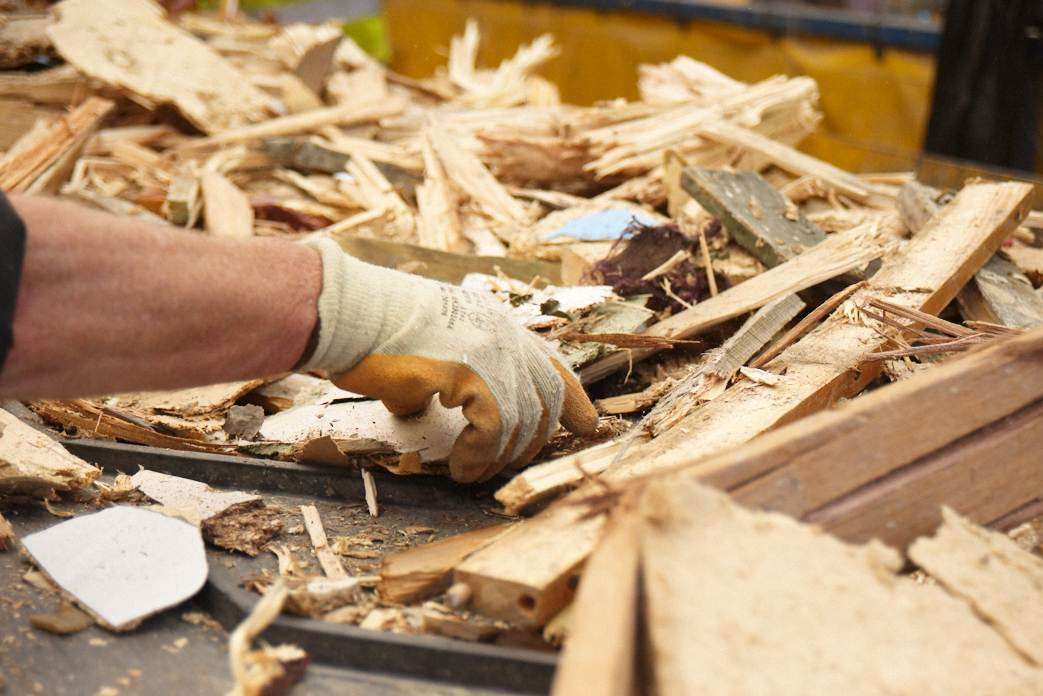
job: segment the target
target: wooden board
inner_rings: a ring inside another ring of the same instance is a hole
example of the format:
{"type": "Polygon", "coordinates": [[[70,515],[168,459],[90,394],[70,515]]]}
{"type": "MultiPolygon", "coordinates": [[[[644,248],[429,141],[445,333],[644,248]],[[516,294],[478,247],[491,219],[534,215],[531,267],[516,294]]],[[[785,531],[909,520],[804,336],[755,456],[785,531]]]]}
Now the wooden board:
{"type": "MultiPolygon", "coordinates": [[[[842,397],[858,393],[878,372],[880,366],[862,365],[865,357],[888,341],[870,324],[850,321],[842,306],[832,317],[764,367],[784,376],[776,386],[745,382],[737,384],[652,442],[632,448],[625,458],[602,475],[614,482],[680,465],[694,465],[709,456],[737,446],[770,429],[826,407],[842,397]]],[[[855,307],[870,293],[879,293],[890,302],[938,313],[1026,215],[1031,187],[1021,184],[973,184],[966,187],[940,215],[898,255],[888,259],[866,287],[859,291],[845,305],[855,307]]],[[[496,617],[501,610],[516,618],[520,597],[529,597],[538,610],[529,617],[539,619],[553,615],[569,597],[562,589],[583,561],[597,533],[597,521],[579,522],[580,513],[565,500],[522,524],[511,538],[505,537],[468,560],[477,607],[496,617]]],[[[828,240],[794,261],[814,253],[833,240],[828,240]]]]}
{"type": "Polygon", "coordinates": [[[438,594],[449,586],[453,568],[473,553],[497,538],[509,529],[511,525],[503,524],[475,530],[411,548],[385,557],[381,563],[380,580],[377,589],[382,599],[396,603],[406,603],[418,601],[438,594]]]}
{"type": "Polygon", "coordinates": [[[558,504],[533,519],[515,525],[497,540],[476,552],[456,567],[453,578],[470,586],[473,592],[471,605],[481,613],[527,627],[543,625],[573,600],[582,566],[600,535],[602,524],[600,519],[580,520],[584,510],[577,506],[558,504]]]}
{"type": "Polygon", "coordinates": [[[958,297],[961,313],[966,320],[983,321],[1016,328],[1030,328],[1043,324],[1043,298],[1035,291],[1026,275],[1013,264],[997,254],[976,274],[972,282],[967,285],[958,297]]]}
{"type": "Polygon", "coordinates": [[[945,505],[978,523],[987,524],[1036,499],[1043,488],[1043,470],[1039,465],[1039,453],[1043,447],[1043,404],[1041,400],[999,421],[977,431],[955,443],[807,515],[805,519],[840,537],[854,541],[877,538],[901,548],[906,547],[918,536],[932,532],[941,521],[941,506],[945,505]]]}
{"type": "Polygon", "coordinates": [[[206,44],[167,21],[162,8],[150,0],[63,0],[56,8],[59,20],[47,30],[61,56],[88,76],[126,89],[155,104],[171,103],[200,130],[211,134],[266,119],[269,99],[240,72],[206,44]]]}
{"type": "Polygon", "coordinates": [[[764,435],[743,447],[697,464],[700,480],[731,491],[735,498],[748,506],[766,508],[801,517],[817,509],[1019,411],[1043,398],[1043,373],[1037,368],[1043,357],[1043,332],[1037,331],[970,354],[796,423],[764,435]],[[923,422],[924,414],[930,414],[929,421],[923,422]]]}
{"type": "MultiPolygon", "coordinates": [[[[1030,328],[1043,323],[1043,299],[1035,292],[1029,279],[1019,268],[1001,256],[1002,252],[993,256],[975,275],[973,281],[965,286],[957,298],[963,317],[968,320],[989,322],[1017,328],[1030,328]]],[[[901,188],[898,199],[899,207],[906,226],[914,233],[918,233],[945,204],[948,195],[939,190],[914,181],[906,184],[901,188]]]]}
{"type": "Polygon", "coordinates": [[[943,511],[943,524],[934,537],[918,539],[909,550],[910,558],[951,592],[965,600],[1021,653],[1037,665],[1043,665],[1043,559],[1020,547],[1007,535],[986,530],[945,507],[943,511]]]}
{"type": "MultiPolygon", "coordinates": [[[[763,273],[653,325],[644,334],[679,339],[689,338],[778,299],[864,266],[893,248],[894,241],[876,235],[876,226],[868,224],[835,235],[789,261],[763,273]]],[[[613,354],[598,360],[580,371],[581,382],[591,383],[656,353],[658,349],[648,348],[613,354]]]]}
{"type": "Polygon", "coordinates": [[[839,694],[865,696],[884,694],[1028,694],[1038,687],[1043,674],[1009,647],[1008,643],[966,604],[936,585],[915,583],[895,573],[902,564],[896,552],[877,543],[852,547],[783,515],[747,511],[720,494],[696,483],[667,479],[652,484],[642,497],[641,560],[647,641],[642,652],[648,658],[653,690],[661,694],[839,694]]]}
{"type": "Polygon", "coordinates": [[[682,174],[682,187],[710,213],[719,219],[733,240],[770,268],[789,260],[826,239],[825,233],[805,218],[803,214],[756,172],[730,172],[689,168],[682,174]]]}
{"type": "Polygon", "coordinates": [[[632,515],[620,515],[608,527],[586,567],[585,578],[574,602],[568,638],[552,686],[552,696],[627,696],[638,693],[638,624],[640,615],[639,546],[639,525],[632,515]]]}
{"type": "Polygon", "coordinates": [[[450,283],[459,284],[468,273],[495,275],[498,269],[511,278],[528,282],[537,276],[551,283],[560,283],[560,267],[556,264],[541,261],[489,256],[476,256],[442,251],[409,244],[377,239],[355,237],[345,234],[334,237],[345,251],[367,262],[389,268],[407,268],[416,274],[450,283]]]}

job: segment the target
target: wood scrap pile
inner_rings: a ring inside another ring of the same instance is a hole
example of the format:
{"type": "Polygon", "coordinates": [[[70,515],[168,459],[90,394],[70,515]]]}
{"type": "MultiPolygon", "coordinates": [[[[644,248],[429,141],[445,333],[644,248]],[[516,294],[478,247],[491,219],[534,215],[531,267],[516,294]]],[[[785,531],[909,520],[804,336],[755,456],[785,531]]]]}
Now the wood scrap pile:
{"type": "MultiPolygon", "coordinates": [[[[476,65],[480,34],[473,23],[451,44],[446,68],[428,79],[405,78],[370,58],[332,26],[283,26],[190,13],[170,18],[148,0],[62,0],[45,19],[51,68],[0,72],[0,109],[30,114],[0,160],[0,185],[10,190],[53,193],[124,215],[224,237],[329,235],[362,259],[486,291],[509,306],[520,322],[558,344],[605,414],[604,442],[579,442],[563,435],[495,495],[509,514],[537,513],[515,524],[447,539],[385,558],[377,591],[383,613],[360,612],[345,599],[359,588],[341,577],[320,524],[307,526],[330,587],[294,574],[292,558],[280,555],[280,574],[299,613],[394,630],[450,632],[485,641],[508,626],[566,631],[577,586],[600,586],[598,557],[582,570],[596,545],[637,544],[606,531],[606,510],[643,506],[667,475],[728,490],[741,503],[788,513],[857,543],[879,538],[902,549],[938,526],[943,504],[978,523],[1006,525],[1029,517],[1043,483],[1030,464],[1040,441],[1039,333],[1023,333],[1043,323],[1043,261],[1027,184],[972,181],[958,192],[934,191],[906,172],[855,176],[794,149],[817,126],[817,85],[806,76],[741,83],[687,57],[641,69],[639,101],[568,106],[536,71],[556,54],[552,38],[542,37],[493,69],[476,65]],[[463,608],[487,616],[488,630],[460,628],[463,608]],[[332,609],[319,595],[346,602],[332,609]]],[[[436,473],[463,421],[458,413],[435,407],[408,423],[316,375],[284,375],[261,381],[164,393],[30,404],[45,421],[76,433],[176,449],[382,466],[398,474],[436,473]]],[[[892,554],[833,546],[831,553],[855,575],[874,564],[893,577],[892,554]]],[[[971,616],[937,593],[923,602],[946,607],[954,626],[974,636],[971,616]]],[[[699,488],[682,491],[707,508],[725,505],[699,488]]],[[[1035,673],[1004,652],[1012,679],[1035,673]]],[[[679,536],[700,523],[679,514],[679,536]]]]}

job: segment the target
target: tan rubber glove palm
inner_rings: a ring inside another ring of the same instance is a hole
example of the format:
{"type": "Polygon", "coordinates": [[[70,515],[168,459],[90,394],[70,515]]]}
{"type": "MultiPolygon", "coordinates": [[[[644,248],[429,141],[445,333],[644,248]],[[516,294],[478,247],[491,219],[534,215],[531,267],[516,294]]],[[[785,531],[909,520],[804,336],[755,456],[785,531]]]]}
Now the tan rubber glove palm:
{"type": "Polygon", "coordinates": [[[451,476],[459,482],[485,481],[509,465],[519,467],[532,459],[560,423],[576,434],[592,434],[597,424],[597,414],[578,381],[546,342],[520,325],[494,300],[460,288],[368,264],[345,254],[332,239],[312,243],[323,259],[323,286],[319,300],[319,337],[313,355],[301,368],[326,370],[338,386],[382,401],[396,415],[410,415],[422,411],[436,392],[445,408],[460,407],[469,423],[455,442],[449,461],[451,476]]]}

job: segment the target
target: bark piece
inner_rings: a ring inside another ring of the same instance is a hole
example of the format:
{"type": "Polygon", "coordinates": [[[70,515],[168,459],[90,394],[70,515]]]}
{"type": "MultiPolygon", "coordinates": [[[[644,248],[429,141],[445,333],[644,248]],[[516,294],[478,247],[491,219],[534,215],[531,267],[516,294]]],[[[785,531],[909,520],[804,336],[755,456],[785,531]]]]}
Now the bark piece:
{"type": "Polygon", "coordinates": [[[68,635],[80,632],[94,625],[94,620],[86,613],[78,609],[74,605],[63,602],[57,610],[49,613],[34,614],[29,616],[30,623],[33,627],[55,635],[68,635]]]}
{"type": "Polygon", "coordinates": [[[9,521],[0,514],[0,552],[4,552],[8,550],[16,538],[14,530],[9,521]]]}
{"type": "Polygon", "coordinates": [[[944,522],[932,538],[920,538],[909,549],[910,558],[951,592],[965,600],[1020,652],[1037,666],[1043,665],[1043,593],[1043,560],[1020,547],[1006,535],[984,529],[946,507],[942,512],[944,522]]]}
{"type": "Polygon", "coordinates": [[[188,438],[169,435],[157,431],[145,421],[127,416],[84,400],[67,401],[38,401],[30,403],[30,407],[47,422],[67,428],[73,428],[91,437],[110,437],[134,443],[180,450],[219,453],[226,453],[235,449],[233,445],[210,443],[188,438]]]}
{"type": "Polygon", "coordinates": [[[208,570],[203,542],[198,529],[183,521],[151,511],[130,507],[114,507],[100,512],[76,517],[24,538],[21,543],[34,563],[104,627],[117,631],[131,630],[147,617],[182,602],[196,594],[205,582],[208,570]]]}
{"type": "Polygon", "coordinates": [[[761,176],[755,172],[737,172],[687,169],[682,178],[683,186],[707,211],[719,219],[734,240],[769,268],[789,260],[826,239],[825,233],[807,220],[797,207],[788,201],[761,176]]]}
{"type": "Polygon", "coordinates": [[[214,133],[266,119],[269,100],[246,77],[206,44],[167,21],[161,8],[156,3],[140,0],[64,0],[57,7],[58,21],[47,30],[61,56],[87,75],[115,87],[127,89],[154,104],[172,103],[194,125],[204,132],[214,133]]]}
{"type": "Polygon", "coordinates": [[[26,494],[36,497],[45,496],[54,491],[78,490],[87,487],[100,475],[100,471],[83,460],[71,454],[54,439],[24,423],[7,411],[0,409],[0,492],[26,494]]]}
{"type": "Polygon", "coordinates": [[[450,586],[453,568],[468,556],[502,535],[509,529],[511,525],[497,525],[463,533],[386,556],[382,562],[378,590],[380,597],[389,602],[404,603],[413,602],[433,596],[450,586]]]}
{"type": "Polygon", "coordinates": [[[267,547],[268,543],[283,529],[283,522],[272,508],[262,504],[253,504],[242,506],[234,506],[203,521],[202,529],[205,540],[218,547],[241,552],[250,556],[256,556],[267,547]]]}

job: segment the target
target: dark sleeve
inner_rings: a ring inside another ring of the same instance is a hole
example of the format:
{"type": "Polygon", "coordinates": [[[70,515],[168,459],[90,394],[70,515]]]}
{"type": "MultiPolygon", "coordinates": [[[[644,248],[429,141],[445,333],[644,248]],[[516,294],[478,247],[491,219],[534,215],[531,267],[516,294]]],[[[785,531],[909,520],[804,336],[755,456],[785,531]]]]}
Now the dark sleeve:
{"type": "Polygon", "coordinates": [[[25,229],[22,221],[4,194],[0,191],[0,371],[13,342],[13,325],[15,306],[25,251],[25,229]]]}
{"type": "Polygon", "coordinates": [[[932,108],[924,148],[934,154],[1033,172],[1038,141],[1038,85],[1043,67],[1043,50],[1040,39],[1040,23],[1043,17],[1040,0],[949,0],[938,56],[932,108]]]}

